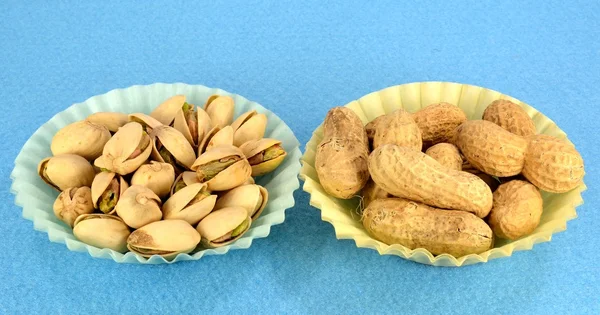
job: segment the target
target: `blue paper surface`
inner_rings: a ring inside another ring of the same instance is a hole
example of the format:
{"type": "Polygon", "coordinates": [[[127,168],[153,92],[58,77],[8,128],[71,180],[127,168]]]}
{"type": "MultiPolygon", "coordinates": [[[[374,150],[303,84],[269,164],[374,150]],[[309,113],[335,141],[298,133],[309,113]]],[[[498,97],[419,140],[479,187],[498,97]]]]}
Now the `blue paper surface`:
{"type": "Polygon", "coordinates": [[[202,313],[215,314],[379,314],[390,313],[595,314],[600,310],[600,255],[598,193],[600,75],[600,1],[503,1],[499,3],[472,1],[448,2],[347,1],[325,4],[320,1],[176,1],[132,2],[110,1],[86,4],[75,1],[4,1],[0,3],[0,105],[4,119],[0,139],[4,153],[0,170],[0,210],[4,216],[0,222],[3,239],[0,243],[0,314],[202,313]],[[27,139],[42,123],[70,105],[115,88],[158,82],[182,82],[219,87],[260,103],[284,119],[304,144],[332,106],[343,105],[365,94],[391,85],[429,80],[475,84],[511,95],[533,106],[555,121],[576,145],[586,162],[584,205],[578,208],[579,218],[570,222],[566,231],[555,235],[553,240],[507,258],[458,269],[429,267],[356,247],[352,241],[336,241],[331,225],[321,221],[319,212],[309,206],[307,193],[296,191],[296,207],[287,211],[285,224],[273,227],[269,238],[255,240],[250,248],[192,262],[158,266],[122,265],[69,251],[64,245],[49,242],[47,235],[33,230],[32,222],[24,220],[9,191],[12,162],[27,139]]]}

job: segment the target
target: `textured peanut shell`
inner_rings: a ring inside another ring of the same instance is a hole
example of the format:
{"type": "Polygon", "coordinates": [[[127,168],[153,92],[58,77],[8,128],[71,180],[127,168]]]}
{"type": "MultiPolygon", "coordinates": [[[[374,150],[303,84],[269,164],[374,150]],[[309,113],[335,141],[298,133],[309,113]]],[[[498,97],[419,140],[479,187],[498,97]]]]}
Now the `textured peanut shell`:
{"type": "Polygon", "coordinates": [[[529,142],[529,146],[525,156],[525,161],[522,174],[533,184],[544,191],[555,193],[561,193],[569,191],[580,185],[584,174],[584,163],[582,158],[573,145],[549,135],[536,135],[528,138],[529,142]]]}
{"type": "Polygon", "coordinates": [[[368,158],[368,140],[360,118],[350,108],[336,107],[329,111],[323,123],[324,137],[317,149],[315,159],[315,167],[321,184],[328,194],[338,198],[347,199],[352,198],[362,189],[369,177],[367,164],[368,158]]]}
{"type": "Polygon", "coordinates": [[[458,149],[455,145],[448,143],[439,143],[428,148],[425,153],[436,160],[442,165],[446,167],[451,169],[460,171],[462,168],[463,160],[458,149]]]}
{"type": "Polygon", "coordinates": [[[493,195],[493,207],[490,213],[488,221],[495,235],[502,238],[514,240],[533,232],[538,225],[543,211],[543,202],[542,197],[538,189],[533,185],[525,181],[519,180],[513,180],[499,186],[493,195]]]}
{"type": "Polygon", "coordinates": [[[409,113],[401,109],[386,115],[384,119],[380,120],[375,127],[375,135],[373,141],[373,149],[385,144],[394,144],[411,148],[416,150],[421,151],[422,147],[422,140],[421,131],[410,113],[409,113]]]}
{"type": "Polygon", "coordinates": [[[501,177],[506,177],[519,174],[522,170],[525,158],[525,153],[527,149],[527,140],[520,136],[510,133],[499,126],[488,121],[480,120],[472,120],[464,123],[457,128],[455,143],[469,163],[476,168],[488,174],[501,177]]]}
{"type": "Polygon", "coordinates": [[[372,178],[381,188],[395,196],[421,202],[434,207],[467,211],[483,218],[488,214],[492,206],[492,192],[486,183],[478,177],[470,173],[448,169],[429,156],[419,151],[394,145],[385,145],[378,148],[370,154],[368,167],[372,178]]]}
{"type": "Polygon", "coordinates": [[[423,248],[435,255],[448,254],[458,257],[470,254],[477,254],[489,250],[493,245],[493,235],[491,229],[483,220],[472,214],[463,211],[445,210],[437,209],[426,205],[400,198],[374,200],[364,211],[362,221],[366,230],[377,239],[387,244],[400,244],[411,249],[423,248]]]}
{"type": "Polygon", "coordinates": [[[443,103],[432,104],[414,113],[413,118],[419,127],[422,133],[423,148],[427,148],[435,144],[443,142],[450,142],[454,135],[456,127],[468,120],[465,113],[457,106],[447,103],[443,103]]]}
{"type": "Polygon", "coordinates": [[[378,199],[392,198],[393,196],[384,190],[376,184],[373,180],[369,180],[366,184],[362,190],[362,202],[364,208],[368,207],[371,202],[378,199]]]}
{"type": "Polygon", "coordinates": [[[525,137],[533,135],[537,132],[533,121],[525,111],[525,110],[518,105],[508,100],[497,100],[488,105],[483,114],[483,120],[493,122],[511,133],[525,137]]]}

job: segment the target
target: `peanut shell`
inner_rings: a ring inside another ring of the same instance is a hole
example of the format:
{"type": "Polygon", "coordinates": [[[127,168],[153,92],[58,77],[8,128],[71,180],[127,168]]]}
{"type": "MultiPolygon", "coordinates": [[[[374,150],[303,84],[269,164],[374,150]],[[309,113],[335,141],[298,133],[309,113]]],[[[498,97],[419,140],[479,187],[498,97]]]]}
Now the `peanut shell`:
{"type": "Polygon", "coordinates": [[[458,106],[442,102],[442,103],[432,104],[414,113],[413,118],[422,132],[423,148],[427,148],[438,143],[445,142],[450,142],[454,135],[456,127],[468,120],[465,114],[458,106]]]}
{"type": "Polygon", "coordinates": [[[536,134],[536,129],[533,121],[525,111],[525,110],[518,105],[508,100],[497,100],[488,105],[483,114],[483,120],[493,122],[511,133],[522,136],[528,136],[536,134]]]}
{"type": "Polygon", "coordinates": [[[533,232],[538,225],[543,211],[543,202],[542,197],[538,189],[533,185],[525,181],[519,180],[513,180],[499,186],[493,195],[494,202],[488,221],[495,235],[502,238],[514,240],[533,232]]]}

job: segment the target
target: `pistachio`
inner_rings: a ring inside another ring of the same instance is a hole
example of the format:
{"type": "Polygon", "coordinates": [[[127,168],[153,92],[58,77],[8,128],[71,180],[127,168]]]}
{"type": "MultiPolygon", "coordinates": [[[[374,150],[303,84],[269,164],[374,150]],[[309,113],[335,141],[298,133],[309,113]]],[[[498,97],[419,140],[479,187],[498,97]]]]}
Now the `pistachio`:
{"type": "Polygon", "coordinates": [[[95,124],[89,121],[78,121],[64,127],[57,132],[52,139],[51,148],[53,155],[68,154],[74,154],[79,155],[88,160],[93,160],[101,155],[104,145],[108,142],[111,137],[110,131],[104,126],[95,124]]]}
{"type": "Polygon", "coordinates": [[[150,116],[142,113],[135,113],[129,115],[128,118],[130,122],[136,122],[142,125],[143,130],[147,133],[150,134],[154,128],[164,125],[161,122],[150,116]]]}
{"type": "Polygon", "coordinates": [[[128,117],[126,114],[115,112],[97,112],[87,116],[86,120],[97,125],[101,125],[107,128],[110,132],[114,132],[119,131],[117,130],[128,122],[128,117]]]}
{"type": "Polygon", "coordinates": [[[91,191],[89,187],[80,187],[78,188],[68,188],[59,194],[59,195],[55,201],[53,207],[54,213],[56,217],[68,225],[72,228],[77,217],[82,214],[92,213],[94,209],[91,197],[91,191]]]}
{"type": "Polygon", "coordinates": [[[235,206],[244,207],[253,221],[258,218],[266,206],[268,199],[268,192],[264,187],[253,184],[236,187],[220,197],[217,201],[214,210],[235,206]]]}
{"type": "Polygon", "coordinates": [[[140,228],[132,233],[127,240],[127,248],[131,251],[143,257],[147,258],[156,255],[169,259],[173,258],[180,253],[188,253],[195,249],[200,241],[200,236],[196,230],[188,223],[182,220],[164,220],[151,223],[140,228]]]}
{"type": "Polygon", "coordinates": [[[93,206],[106,214],[113,214],[115,211],[115,207],[123,193],[129,186],[123,177],[113,172],[101,172],[96,175],[91,186],[91,191],[93,206]]]}
{"type": "Polygon", "coordinates": [[[233,146],[218,146],[198,157],[191,167],[196,173],[198,180],[202,183],[207,183],[209,191],[221,191],[228,190],[241,185],[246,182],[251,173],[251,168],[244,156],[241,150],[233,146]]]}
{"type": "Polygon", "coordinates": [[[252,167],[252,176],[261,176],[270,172],[277,168],[283,161],[287,155],[287,154],[281,145],[281,141],[266,138],[256,141],[250,141],[245,143],[240,147],[252,167]]]}
{"type": "Polygon", "coordinates": [[[195,183],[183,188],[170,197],[164,204],[162,209],[163,213],[163,219],[167,220],[172,219],[180,219],[185,221],[192,225],[196,224],[213,210],[217,199],[217,195],[212,195],[207,189],[207,185],[205,184],[195,183]]]}
{"type": "Polygon", "coordinates": [[[170,125],[173,121],[178,112],[186,101],[186,97],[183,95],[176,95],[166,100],[154,109],[155,110],[149,115],[154,118],[164,125],[170,125]]]}
{"type": "Polygon", "coordinates": [[[163,125],[154,129],[151,135],[152,137],[152,155],[153,159],[162,162],[167,163],[172,165],[177,173],[180,173],[184,169],[189,169],[193,163],[195,158],[195,154],[194,150],[185,137],[178,131],[172,127],[163,125]]]}
{"type": "Polygon", "coordinates": [[[213,125],[218,127],[223,128],[231,123],[233,119],[234,109],[234,100],[229,96],[211,95],[207,100],[204,106],[204,109],[207,113],[210,118],[213,125]]]}
{"type": "Polygon", "coordinates": [[[72,187],[90,186],[91,185],[95,175],[94,167],[84,158],[80,156],[71,154],[62,154],[42,160],[38,165],[38,174],[47,184],[59,191],[72,187]]]}
{"type": "Polygon", "coordinates": [[[248,214],[247,210],[241,207],[227,207],[212,212],[199,222],[197,229],[201,236],[201,242],[204,247],[211,248],[216,248],[230,244],[240,238],[250,227],[252,220],[248,214]]]}
{"type": "Polygon", "coordinates": [[[222,146],[229,146],[233,145],[233,128],[230,126],[226,126],[220,130],[211,137],[207,145],[206,146],[205,150],[208,151],[215,147],[222,146]]]}
{"type": "Polygon", "coordinates": [[[134,171],[147,160],[152,150],[150,143],[150,138],[139,123],[133,122],[129,122],[119,129],[107,143],[104,147],[103,154],[95,160],[94,164],[99,167],[121,175],[125,175],[134,171]]]}
{"type": "Polygon", "coordinates": [[[134,173],[131,179],[131,185],[139,185],[146,186],[161,198],[166,197],[169,193],[175,178],[175,174],[173,166],[168,163],[162,163],[151,160],[150,164],[144,164],[134,173]]]}
{"type": "Polygon", "coordinates": [[[108,248],[121,253],[125,252],[127,249],[127,239],[130,235],[130,231],[128,227],[121,218],[113,215],[103,214],[83,214],[78,217],[74,224],[73,233],[79,240],[87,244],[100,248],[108,248]]]}
{"type": "Polygon", "coordinates": [[[266,128],[267,124],[267,116],[264,114],[258,114],[254,109],[243,114],[234,121],[231,125],[234,131],[233,141],[233,145],[238,146],[238,147],[244,143],[253,140],[258,140],[262,139],[265,133],[266,128]]]}
{"type": "Polygon", "coordinates": [[[250,185],[255,184],[255,181],[253,177],[249,177],[242,185],[250,185]]]}
{"type": "Polygon", "coordinates": [[[207,151],[207,147],[210,141],[221,129],[219,126],[213,126],[209,131],[205,133],[203,138],[198,146],[197,150],[197,154],[200,155],[207,151]]]}
{"type": "Polygon", "coordinates": [[[160,198],[151,190],[144,186],[136,185],[132,185],[124,191],[115,208],[118,215],[129,226],[136,229],[152,222],[160,220],[162,217],[162,213],[160,208],[161,202],[160,198]]]}
{"type": "Polygon", "coordinates": [[[187,171],[186,171],[182,173],[176,178],[172,188],[171,189],[171,195],[172,195],[180,190],[185,187],[191,185],[195,183],[199,183],[199,180],[198,180],[195,172],[187,171]]]}

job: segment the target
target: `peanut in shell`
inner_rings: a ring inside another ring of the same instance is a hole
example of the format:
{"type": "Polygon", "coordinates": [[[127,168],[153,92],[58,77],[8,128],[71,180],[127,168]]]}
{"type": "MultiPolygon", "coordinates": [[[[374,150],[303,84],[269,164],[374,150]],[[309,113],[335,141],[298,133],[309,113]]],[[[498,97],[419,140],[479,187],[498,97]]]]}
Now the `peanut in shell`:
{"type": "Polygon", "coordinates": [[[448,143],[439,143],[428,148],[425,153],[436,160],[442,165],[448,168],[459,171],[462,170],[463,162],[460,152],[456,146],[452,144],[448,143]]]}
{"type": "Polygon", "coordinates": [[[468,120],[464,112],[457,106],[443,102],[442,103],[432,104],[427,106],[413,114],[413,118],[419,127],[422,133],[423,147],[425,149],[438,143],[449,142],[453,139],[456,127],[468,120]]]}
{"type": "Polygon", "coordinates": [[[525,111],[525,110],[518,105],[508,100],[497,100],[488,105],[484,112],[482,119],[496,124],[508,131],[514,134],[525,137],[533,135],[537,132],[533,121],[525,111]]]}
{"type": "Polygon", "coordinates": [[[539,223],[543,210],[543,200],[538,188],[528,182],[520,180],[514,180],[501,184],[494,193],[494,200],[493,207],[489,215],[488,220],[490,226],[496,236],[506,239],[514,240],[531,233],[535,230],[539,223]]]}
{"type": "Polygon", "coordinates": [[[373,140],[373,149],[385,144],[393,144],[408,147],[416,150],[421,151],[423,144],[421,130],[413,119],[411,114],[401,109],[399,109],[387,115],[377,123],[373,140]]]}

